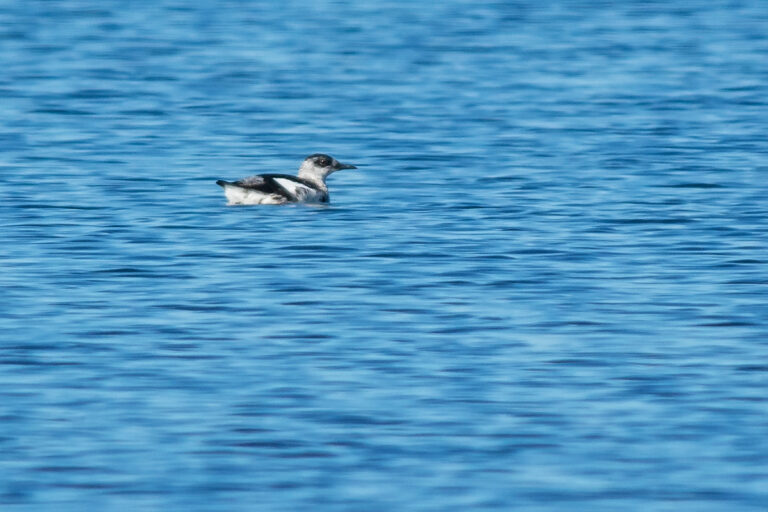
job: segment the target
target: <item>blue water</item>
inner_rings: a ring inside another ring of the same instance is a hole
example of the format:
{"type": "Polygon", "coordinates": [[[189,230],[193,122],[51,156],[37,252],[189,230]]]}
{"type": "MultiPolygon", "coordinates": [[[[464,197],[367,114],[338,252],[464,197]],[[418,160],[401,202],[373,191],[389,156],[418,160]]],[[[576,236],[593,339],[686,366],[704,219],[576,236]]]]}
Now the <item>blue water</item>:
{"type": "Polygon", "coordinates": [[[768,511],[768,5],[762,0],[720,0],[597,2],[411,1],[141,2],[73,0],[0,2],[0,509],[4,511],[162,510],[481,511],[768,511]],[[215,179],[235,179],[259,172],[294,173],[303,156],[321,151],[360,167],[330,177],[331,206],[228,207],[215,179]]]}

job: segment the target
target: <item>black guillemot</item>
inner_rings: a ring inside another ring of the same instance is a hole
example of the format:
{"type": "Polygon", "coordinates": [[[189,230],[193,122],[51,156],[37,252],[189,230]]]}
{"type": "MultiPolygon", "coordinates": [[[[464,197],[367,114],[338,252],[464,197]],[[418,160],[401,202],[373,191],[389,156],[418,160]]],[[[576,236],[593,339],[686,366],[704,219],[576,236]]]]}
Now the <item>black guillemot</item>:
{"type": "Polygon", "coordinates": [[[325,181],[328,175],[336,171],[344,169],[357,169],[354,165],[340,163],[331,156],[317,153],[309,156],[303,161],[299,169],[298,176],[283,174],[264,174],[252,176],[233,182],[217,180],[217,184],[223,187],[229,205],[283,204],[288,203],[329,203],[328,189],[325,181]]]}

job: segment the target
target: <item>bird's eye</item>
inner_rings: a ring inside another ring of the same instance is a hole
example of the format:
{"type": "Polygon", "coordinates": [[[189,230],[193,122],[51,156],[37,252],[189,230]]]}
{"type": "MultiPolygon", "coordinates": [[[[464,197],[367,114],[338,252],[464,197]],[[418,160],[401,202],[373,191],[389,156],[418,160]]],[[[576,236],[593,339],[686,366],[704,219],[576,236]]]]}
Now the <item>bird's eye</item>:
{"type": "Polygon", "coordinates": [[[325,157],[321,157],[316,160],[317,164],[323,167],[325,167],[330,166],[331,162],[329,158],[325,157]]]}

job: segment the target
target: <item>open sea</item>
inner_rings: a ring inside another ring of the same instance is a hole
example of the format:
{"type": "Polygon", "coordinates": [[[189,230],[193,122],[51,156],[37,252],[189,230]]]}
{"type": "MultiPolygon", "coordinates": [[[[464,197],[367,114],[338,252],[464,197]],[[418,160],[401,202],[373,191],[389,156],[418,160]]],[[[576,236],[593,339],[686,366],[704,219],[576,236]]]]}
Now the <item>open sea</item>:
{"type": "Polygon", "coordinates": [[[609,1],[396,0],[234,1],[0,0],[0,509],[4,512],[158,511],[364,511],[368,512],[521,511],[768,512],[768,3],[763,0],[609,1]],[[228,207],[215,179],[233,180],[262,172],[294,173],[305,156],[318,151],[359,166],[330,177],[331,205],[228,207]]]}

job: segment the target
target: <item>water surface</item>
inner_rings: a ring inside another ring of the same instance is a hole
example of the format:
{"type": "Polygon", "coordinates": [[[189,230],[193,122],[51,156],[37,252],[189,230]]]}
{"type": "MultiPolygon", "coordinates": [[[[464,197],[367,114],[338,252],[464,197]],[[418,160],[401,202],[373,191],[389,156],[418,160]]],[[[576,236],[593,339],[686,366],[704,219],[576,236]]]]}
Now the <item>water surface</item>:
{"type": "Polygon", "coordinates": [[[0,507],[10,511],[153,510],[415,510],[765,511],[768,506],[768,178],[768,8],[759,0],[607,3],[558,0],[540,6],[527,2],[284,2],[268,5],[223,1],[208,6],[179,1],[129,4],[75,0],[0,3],[0,507]],[[235,179],[259,172],[293,172],[304,155],[322,151],[360,167],[330,177],[330,207],[227,207],[215,179],[235,179]]]}

